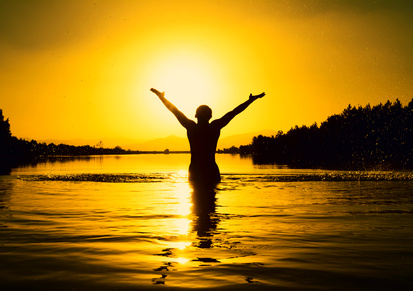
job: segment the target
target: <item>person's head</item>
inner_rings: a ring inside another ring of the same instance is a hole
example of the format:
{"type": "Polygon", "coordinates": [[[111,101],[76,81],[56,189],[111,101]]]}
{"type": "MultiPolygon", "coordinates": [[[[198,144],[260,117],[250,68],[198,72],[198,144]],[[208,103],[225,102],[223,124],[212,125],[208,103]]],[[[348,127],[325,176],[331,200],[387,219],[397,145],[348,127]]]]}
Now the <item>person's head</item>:
{"type": "Polygon", "coordinates": [[[199,121],[208,121],[211,119],[212,115],[212,111],[210,107],[206,105],[202,105],[197,108],[195,116],[199,121]]]}

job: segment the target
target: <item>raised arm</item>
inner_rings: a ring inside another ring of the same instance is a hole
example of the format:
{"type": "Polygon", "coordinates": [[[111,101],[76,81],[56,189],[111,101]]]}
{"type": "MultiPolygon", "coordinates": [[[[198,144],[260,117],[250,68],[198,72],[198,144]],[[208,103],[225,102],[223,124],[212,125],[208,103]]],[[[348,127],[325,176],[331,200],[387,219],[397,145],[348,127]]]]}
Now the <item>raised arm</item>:
{"type": "Polygon", "coordinates": [[[256,100],[265,96],[265,92],[262,93],[258,95],[254,95],[250,94],[248,100],[241,104],[231,111],[226,114],[221,118],[214,121],[220,128],[222,128],[228,124],[234,117],[246,109],[250,104],[256,100]]]}
{"type": "Polygon", "coordinates": [[[156,94],[158,97],[167,108],[170,111],[174,114],[180,123],[180,124],[186,128],[192,121],[185,116],[182,112],[178,110],[176,106],[171,103],[170,101],[165,98],[165,92],[161,92],[153,88],[151,88],[150,91],[156,94]]]}

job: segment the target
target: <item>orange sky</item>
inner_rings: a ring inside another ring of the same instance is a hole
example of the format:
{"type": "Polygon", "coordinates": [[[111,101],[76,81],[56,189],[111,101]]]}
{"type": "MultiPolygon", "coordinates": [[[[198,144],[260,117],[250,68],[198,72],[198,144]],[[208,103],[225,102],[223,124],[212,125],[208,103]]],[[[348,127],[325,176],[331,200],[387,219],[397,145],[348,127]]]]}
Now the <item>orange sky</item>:
{"type": "Polygon", "coordinates": [[[170,135],[185,136],[185,131],[149,89],[153,87],[166,92],[166,97],[189,117],[193,118],[196,106],[207,103],[213,110],[213,117],[220,117],[248,98],[249,93],[258,94],[265,90],[267,96],[253,104],[222,131],[222,136],[232,135],[269,129],[286,131],[293,126],[321,122],[331,115],[342,111],[348,104],[357,105],[376,104],[398,98],[405,104],[413,97],[413,19],[413,5],[406,1],[341,1],[335,0],[221,1],[15,1],[0,0],[0,108],[10,121],[13,135],[28,139],[83,139],[88,140],[127,139],[146,140],[170,135]]]}

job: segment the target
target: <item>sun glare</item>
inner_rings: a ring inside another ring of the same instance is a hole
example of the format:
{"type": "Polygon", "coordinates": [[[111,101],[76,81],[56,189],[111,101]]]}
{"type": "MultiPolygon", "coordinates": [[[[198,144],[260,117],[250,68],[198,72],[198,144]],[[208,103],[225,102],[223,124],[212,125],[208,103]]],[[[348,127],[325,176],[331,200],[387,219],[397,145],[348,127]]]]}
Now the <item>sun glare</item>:
{"type": "Polygon", "coordinates": [[[189,55],[172,55],[156,61],[157,65],[151,67],[152,71],[149,75],[148,83],[153,87],[161,91],[165,91],[165,96],[182,111],[187,114],[194,112],[197,107],[202,104],[209,104],[214,103],[214,99],[217,95],[217,90],[218,84],[210,64],[202,58],[189,55]]]}

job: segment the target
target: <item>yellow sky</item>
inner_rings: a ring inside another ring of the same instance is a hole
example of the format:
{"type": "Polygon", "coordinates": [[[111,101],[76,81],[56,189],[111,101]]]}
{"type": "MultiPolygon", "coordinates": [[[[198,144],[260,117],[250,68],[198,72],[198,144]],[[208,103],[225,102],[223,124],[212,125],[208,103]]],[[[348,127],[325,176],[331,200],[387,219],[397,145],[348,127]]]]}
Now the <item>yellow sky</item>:
{"type": "Polygon", "coordinates": [[[123,138],[145,140],[173,135],[185,136],[185,131],[149,89],[153,87],[166,92],[166,97],[192,119],[197,105],[208,104],[213,110],[213,117],[218,118],[248,98],[249,93],[258,94],[265,90],[267,96],[253,104],[222,131],[222,136],[226,136],[269,129],[286,131],[293,126],[323,121],[330,115],[341,112],[348,104],[357,105],[375,104],[398,98],[405,104],[413,97],[413,65],[411,49],[413,45],[412,5],[407,1],[340,1],[336,0],[223,1],[15,1],[0,0],[0,108],[10,121],[13,135],[30,139],[87,139],[123,138]]]}

